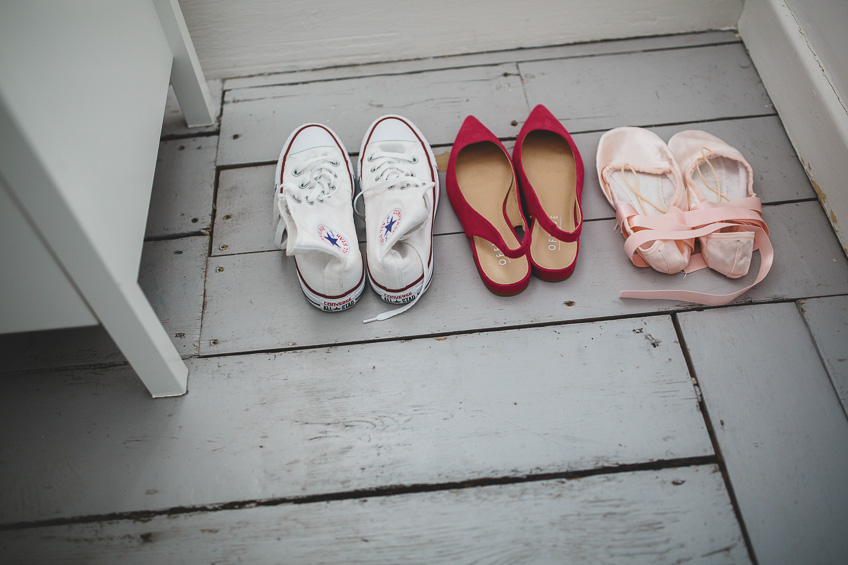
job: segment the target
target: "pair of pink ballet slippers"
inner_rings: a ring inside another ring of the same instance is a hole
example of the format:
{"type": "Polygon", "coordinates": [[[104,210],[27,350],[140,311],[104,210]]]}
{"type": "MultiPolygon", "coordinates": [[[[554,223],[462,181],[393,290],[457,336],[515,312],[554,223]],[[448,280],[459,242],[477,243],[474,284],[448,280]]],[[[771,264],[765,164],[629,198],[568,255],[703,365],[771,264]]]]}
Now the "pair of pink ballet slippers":
{"type": "Polygon", "coordinates": [[[605,133],[599,143],[596,162],[602,192],[616,211],[616,217],[625,237],[625,251],[636,266],[653,268],[663,273],[691,272],[708,267],[730,278],[738,278],[748,274],[754,250],[761,251],[760,269],[755,283],[737,292],[721,295],[678,290],[622,291],[621,296],[627,298],[654,298],[690,301],[708,305],[718,305],[728,303],[760,282],[767,274],[773,261],[773,251],[768,238],[768,229],[761,217],[761,200],[753,193],[753,171],[740,152],[720,139],[704,131],[690,130],[677,133],[666,143],[653,132],[636,127],[621,127],[605,133]],[[694,253],[696,238],[700,244],[700,253],[694,253]]]}

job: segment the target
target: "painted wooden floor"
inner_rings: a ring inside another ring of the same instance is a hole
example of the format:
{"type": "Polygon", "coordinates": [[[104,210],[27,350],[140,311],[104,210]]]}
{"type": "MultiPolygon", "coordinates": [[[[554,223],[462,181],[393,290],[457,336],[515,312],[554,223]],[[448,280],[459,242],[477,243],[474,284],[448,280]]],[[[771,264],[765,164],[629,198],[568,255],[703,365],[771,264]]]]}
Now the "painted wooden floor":
{"type": "Polygon", "coordinates": [[[210,89],[221,102],[220,126],[188,131],[172,102],[167,110],[139,281],[191,371],[185,397],[152,400],[101,327],[0,337],[0,431],[0,562],[7,563],[844,563],[848,546],[848,264],[743,45],[731,31],[523,50],[210,81],[210,89]],[[387,322],[363,325],[362,320],[389,308],[369,291],[351,311],[329,315],[308,306],[299,289],[291,260],[272,245],[271,190],[275,160],[290,130],[303,122],[327,122],[352,149],[373,119],[388,112],[404,114],[424,130],[443,166],[463,117],[474,113],[510,147],[526,116],[537,102],[546,104],[574,135],[587,171],[580,261],[573,277],[559,284],[533,280],[524,294],[503,299],[484,290],[450,201],[442,197],[436,224],[436,274],[430,290],[412,310],[387,322]],[[746,285],[706,272],[670,277],[630,265],[593,171],[600,134],[621,124],[648,127],[665,139],[684,129],[705,129],[740,149],[752,165],[777,258],[766,281],[727,307],[701,308],[683,302],[619,300],[621,288],[686,288],[719,293],[746,285]]]}

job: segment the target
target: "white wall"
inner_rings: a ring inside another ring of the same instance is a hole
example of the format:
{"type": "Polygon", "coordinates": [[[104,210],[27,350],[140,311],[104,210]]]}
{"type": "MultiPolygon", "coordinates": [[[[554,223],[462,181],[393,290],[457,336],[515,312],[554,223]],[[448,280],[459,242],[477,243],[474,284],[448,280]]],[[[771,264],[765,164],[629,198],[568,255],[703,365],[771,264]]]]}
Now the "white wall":
{"type": "Polygon", "coordinates": [[[843,107],[848,106],[848,34],[845,30],[848,26],[848,2],[844,0],[787,0],[786,4],[790,9],[811,50],[820,64],[835,92],[840,99],[843,107]]]}
{"type": "Polygon", "coordinates": [[[844,249],[848,252],[848,139],[848,38],[844,30],[848,22],[848,2],[840,0],[746,0],[738,28],[778,113],[844,249]]]}
{"type": "Polygon", "coordinates": [[[742,0],[434,0],[424,1],[398,0],[393,2],[334,0],[313,1],[309,0],[179,0],[203,70],[209,79],[282,71],[517,48],[696,31],[735,28],[742,8],[742,0]]]}

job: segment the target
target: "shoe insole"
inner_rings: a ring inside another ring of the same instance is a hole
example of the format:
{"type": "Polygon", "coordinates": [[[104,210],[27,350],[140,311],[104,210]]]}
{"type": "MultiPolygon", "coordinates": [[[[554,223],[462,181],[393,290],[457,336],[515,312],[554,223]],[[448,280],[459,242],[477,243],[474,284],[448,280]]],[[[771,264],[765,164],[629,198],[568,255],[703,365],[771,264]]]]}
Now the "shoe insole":
{"type": "MultiPolygon", "coordinates": [[[[577,204],[576,181],[576,168],[574,156],[566,140],[552,132],[542,131],[534,131],[527,135],[522,146],[521,157],[525,173],[537,196],[543,209],[556,226],[565,231],[574,231],[581,218],[577,204]]],[[[569,267],[575,260],[578,247],[577,242],[565,242],[548,233],[539,223],[535,221],[531,238],[530,254],[533,260],[538,266],[548,269],[559,270],[569,267]]]]}
{"type": "MultiPolygon", "coordinates": [[[[458,155],[455,168],[457,181],[468,204],[491,223],[511,249],[519,248],[520,243],[504,215],[504,204],[506,200],[506,212],[511,221],[517,221],[520,217],[517,201],[515,178],[507,156],[500,147],[490,142],[482,142],[469,145],[462,149],[458,155]]],[[[505,256],[493,242],[474,236],[472,240],[480,268],[491,281],[501,284],[510,284],[522,280],[528,272],[529,262],[526,257],[511,259],[505,256]]]]}
{"type": "Polygon", "coordinates": [[[628,167],[623,170],[618,169],[608,173],[610,187],[614,194],[616,202],[631,204],[638,214],[647,215],[663,214],[673,200],[675,192],[675,186],[673,180],[666,174],[653,174],[642,172],[635,172],[628,167]]]}
{"type": "Polygon", "coordinates": [[[748,197],[747,181],[748,171],[741,162],[720,156],[711,158],[708,165],[705,161],[700,161],[700,175],[697,168],[693,171],[692,179],[707,201],[716,202],[720,199],[716,190],[720,189],[723,196],[722,202],[726,202],[741,199],[748,197]]]}

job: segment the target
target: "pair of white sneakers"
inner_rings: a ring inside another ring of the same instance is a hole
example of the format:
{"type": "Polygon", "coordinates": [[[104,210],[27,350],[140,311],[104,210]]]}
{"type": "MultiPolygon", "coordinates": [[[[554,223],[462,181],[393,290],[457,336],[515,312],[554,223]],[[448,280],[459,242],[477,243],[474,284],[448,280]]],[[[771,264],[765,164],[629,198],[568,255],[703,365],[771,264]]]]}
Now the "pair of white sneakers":
{"type": "Polygon", "coordinates": [[[364,291],[366,276],[372,287],[385,302],[405,305],[364,322],[388,319],[412,307],[428,288],[433,274],[433,226],[439,198],[439,180],[436,161],[428,142],[415,125],[401,116],[386,115],[373,122],[363,138],[358,159],[359,198],[364,200],[367,267],[359,249],[353,214],[355,186],[353,166],[343,143],[329,127],[315,123],[304,124],[295,130],[285,142],[277,164],[275,180],[274,211],[279,220],[275,242],[290,256],[294,256],[299,283],[309,303],[325,312],[346,311],[356,303],[364,291]]]}

